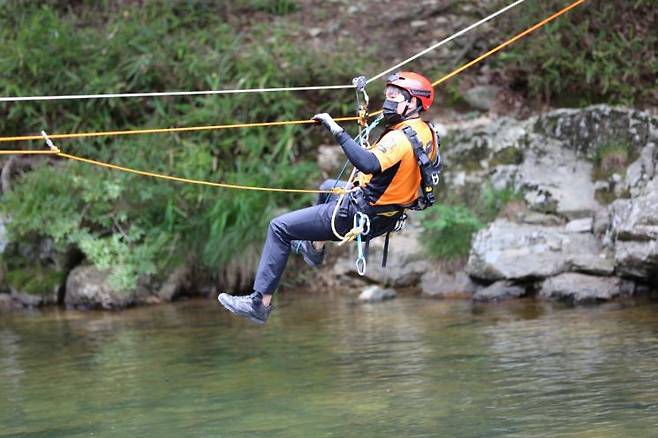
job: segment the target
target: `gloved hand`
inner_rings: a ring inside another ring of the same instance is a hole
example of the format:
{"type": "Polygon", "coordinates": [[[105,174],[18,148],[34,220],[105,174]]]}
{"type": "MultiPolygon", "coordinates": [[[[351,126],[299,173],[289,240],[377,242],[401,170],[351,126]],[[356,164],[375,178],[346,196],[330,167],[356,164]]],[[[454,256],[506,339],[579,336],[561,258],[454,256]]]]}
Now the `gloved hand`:
{"type": "Polygon", "coordinates": [[[330,115],[326,113],[315,114],[312,119],[318,121],[328,129],[335,137],[344,131],[342,127],[336,123],[330,115]]]}

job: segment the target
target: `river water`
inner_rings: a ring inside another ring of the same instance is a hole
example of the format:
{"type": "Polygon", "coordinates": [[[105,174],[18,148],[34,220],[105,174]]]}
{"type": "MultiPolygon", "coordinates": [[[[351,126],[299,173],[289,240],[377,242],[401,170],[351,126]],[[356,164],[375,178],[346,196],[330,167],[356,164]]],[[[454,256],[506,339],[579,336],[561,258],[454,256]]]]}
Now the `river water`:
{"type": "Polygon", "coordinates": [[[500,304],[476,305],[461,301],[438,301],[404,297],[385,303],[359,305],[349,296],[288,293],[278,297],[278,305],[267,326],[261,327],[231,316],[212,301],[196,300],[113,313],[54,310],[0,315],[0,437],[160,436],[164,437],[313,436],[435,436],[485,437],[505,436],[626,437],[658,436],[658,303],[615,304],[575,308],[523,300],[500,304]]]}

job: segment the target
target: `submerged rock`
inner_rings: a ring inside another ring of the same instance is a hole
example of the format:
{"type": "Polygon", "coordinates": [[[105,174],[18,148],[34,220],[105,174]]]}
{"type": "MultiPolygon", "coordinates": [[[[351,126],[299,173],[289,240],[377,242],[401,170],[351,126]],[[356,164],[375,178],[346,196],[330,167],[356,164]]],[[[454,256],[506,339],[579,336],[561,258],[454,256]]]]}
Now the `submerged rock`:
{"type": "Polygon", "coordinates": [[[518,298],[526,294],[526,288],[508,281],[498,281],[487,287],[481,289],[476,292],[473,297],[473,301],[479,301],[483,302],[488,301],[497,301],[515,298],[518,298]]]}
{"type": "Polygon", "coordinates": [[[471,298],[478,287],[465,272],[459,272],[455,274],[450,274],[436,270],[431,270],[423,275],[421,279],[421,288],[423,296],[435,298],[471,298]]]}
{"type": "Polygon", "coordinates": [[[378,286],[369,286],[362,291],[358,298],[359,301],[364,302],[378,302],[390,299],[396,298],[397,294],[394,289],[388,288],[382,288],[378,286]]]}
{"type": "Polygon", "coordinates": [[[546,279],[543,283],[539,293],[539,297],[548,300],[564,300],[575,303],[591,303],[599,301],[607,301],[622,296],[632,295],[634,291],[635,286],[633,282],[615,277],[601,277],[575,273],[565,273],[558,276],[546,279]]]}

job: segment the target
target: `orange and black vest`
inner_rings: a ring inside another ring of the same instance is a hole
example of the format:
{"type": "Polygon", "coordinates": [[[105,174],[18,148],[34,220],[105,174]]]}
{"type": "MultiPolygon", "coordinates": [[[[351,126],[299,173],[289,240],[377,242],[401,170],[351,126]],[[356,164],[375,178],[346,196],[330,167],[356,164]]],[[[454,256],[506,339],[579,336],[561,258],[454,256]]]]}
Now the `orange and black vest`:
{"type": "Polygon", "coordinates": [[[438,152],[438,145],[434,145],[434,138],[432,130],[421,118],[404,121],[390,128],[382,136],[369,150],[374,153],[380,164],[381,172],[373,175],[360,173],[358,181],[368,203],[373,206],[395,205],[402,207],[413,205],[420,194],[419,189],[421,185],[421,172],[411,142],[402,130],[406,126],[411,127],[416,133],[418,138],[430,155],[430,159],[434,160],[438,152]]]}

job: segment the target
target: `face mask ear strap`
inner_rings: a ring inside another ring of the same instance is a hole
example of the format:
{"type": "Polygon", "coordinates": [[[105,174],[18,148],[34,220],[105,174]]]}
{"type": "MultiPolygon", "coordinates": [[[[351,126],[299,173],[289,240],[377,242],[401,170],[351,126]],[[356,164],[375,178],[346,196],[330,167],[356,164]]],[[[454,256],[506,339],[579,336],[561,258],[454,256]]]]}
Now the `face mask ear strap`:
{"type": "Polygon", "coordinates": [[[407,106],[401,116],[405,119],[413,115],[419,111],[421,107],[418,105],[418,101],[416,106],[413,110],[409,110],[411,104],[410,100],[407,100],[406,103],[407,106]]]}

